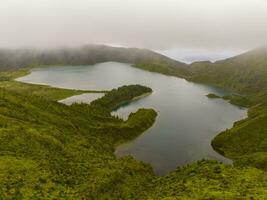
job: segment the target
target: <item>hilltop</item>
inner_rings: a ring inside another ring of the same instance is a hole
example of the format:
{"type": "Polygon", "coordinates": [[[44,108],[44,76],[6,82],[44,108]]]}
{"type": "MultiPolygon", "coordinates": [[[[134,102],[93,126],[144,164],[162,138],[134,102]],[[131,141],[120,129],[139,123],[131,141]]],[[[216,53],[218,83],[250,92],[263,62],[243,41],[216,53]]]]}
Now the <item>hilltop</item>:
{"type": "Polygon", "coordinates": [[[192,73],[192,77],[190,77],[190,80],[200,82],[210,83],[216,85],[233,90],[234,91],[244,93],[256,93],[267,89],[267,48],[259,48],[240,55],[213,63],[209,62],[198,62],[194,63],[189,66],[192,73]]]}

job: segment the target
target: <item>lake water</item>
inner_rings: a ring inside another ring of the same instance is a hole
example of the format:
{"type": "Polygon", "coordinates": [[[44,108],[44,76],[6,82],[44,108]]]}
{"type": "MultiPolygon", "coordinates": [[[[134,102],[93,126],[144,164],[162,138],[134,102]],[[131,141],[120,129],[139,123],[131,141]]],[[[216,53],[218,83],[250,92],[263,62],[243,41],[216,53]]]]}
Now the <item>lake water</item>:
{"type": "Polygon", "coordinates": [[[134,68],[129,64],[110,62],[88,66],[74,66],[54,67],[35,69],[30,74],[17,80],[30,83],[44,84],[63,88],[93,90],[109,90],[124,85],[135,84],[139,84],[151,87],[154,90],[152,94],[122,107],[112,113],[126,119],[130,112],[134,112],[141,108],[153,108],[158,112],[158,116],[154,125],[140,136],[134,140],[118,147],[115,152],[117,156],[132,155],[137,159],[151,164],[155,172],[160,175],[169,172],[177,167],[190,163],[203,158],[209,158],[218,160],[227,163],[232,162],[214,151],[211,146],[211,140],[220,132],[232,126],[234,122],[247,116],[245,109],[234,106],[221,99],[210,99],[205,96],[209,93],[214,93],[218,95],[226,95],[230,93],[218,88],[205,85],[192,83],[179,78],[163,75],[134,68]]]}
{"type": "Polygon", "coordinates": [[[68,98],[61,100],[60,100],[57,102],[63,103],[67,105],[70,105],[74,103],[85,103],[89,104],[93,101],[104,96],[104,93],[84,93],[84,94],[72,96],[68,98]]]}

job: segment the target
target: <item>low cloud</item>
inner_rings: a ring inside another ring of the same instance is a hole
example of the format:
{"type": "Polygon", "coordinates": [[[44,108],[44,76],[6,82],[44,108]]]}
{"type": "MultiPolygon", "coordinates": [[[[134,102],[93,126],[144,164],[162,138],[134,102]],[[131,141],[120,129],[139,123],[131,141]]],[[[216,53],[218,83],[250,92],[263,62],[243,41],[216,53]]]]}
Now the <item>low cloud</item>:
{"type": "Polygon", "coordinates": [[[14,48],[23,47],[42,47],[75,46],[91,43],[99,43],[141,47],[153,49],[189,48],[226,49],[247,49],[266,45],[267,41],[267,28],[266,24],[267,14],[267,0],[261,0],[184,0],[70,0],[8,0],[1,2],[0,13],[0,24],[1,28],[0,41],[0,47],[10,47],[14,48]]]}

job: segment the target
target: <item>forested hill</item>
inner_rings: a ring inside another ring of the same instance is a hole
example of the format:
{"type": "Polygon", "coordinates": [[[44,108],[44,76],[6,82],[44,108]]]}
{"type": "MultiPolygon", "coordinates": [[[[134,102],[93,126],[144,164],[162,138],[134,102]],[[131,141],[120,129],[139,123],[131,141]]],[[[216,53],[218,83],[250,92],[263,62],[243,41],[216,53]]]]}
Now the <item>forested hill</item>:
{"type": "Polygon", "coordinates": [[[260,48],[240,55],[213,63],[209,62],[197,62],[190,65],[190,71],[194,74],[190,79],[194,81],[205,82],[214,84],[237,91],[245,93],[254,93],[262,91],[267,90],[267,48],[260,48]]]}
{"type": "MultiPolygon", "coordinates": [[[[102,199],[130,199],[147,200],[174,199],[266,199],[267,193],[267,173],[263,170],[264,158],[263,145],[267,143],[262,140],[261,144],[249,151],[263,151],[255,158],[255,154],[241,157],[250,159],[241,159],[242,168],[234,166],[227,166],[214,161],[202,161],[179,168],[167,175],[161,177],[155,176],[150,165],[137,161],[131,156],[116,158],[114,151],[117,145],[129,141],[142,133],[154,123],[157,113],[152,109],[139,109],[136,113],[131,113],[126,121],[111,115],[109,111],[121,103],[152,91],[147,87],[135,85],[122,87],[112,90],[92,104],[75,104],[68,106],[57,102],[60,98],[65,98],[70,95],[78,94],[82,91],[77,91],[23,83],[12,80],[26,72],[20,70],[0,72],[3,79],[0,84],[0,199],[102,199]],[[260,168],[247,167],[246,161],[251,164],[251,156],[253,156],[253,165],[260,168]]],[[[226,152],[227,157],[232,152],[231,143],[224,147],[219,139],[218,148],[226,152]]],[[[246,140],[252,141],[244,135],[235,147],[251,147],[246,140]]],[[[257,136],[252,142],[261,136],[261,132],[255,135],[249,130],[249,135],[257,136]]],[[[237,153],[244,153],[241,151],[234,154],[236,159],[237,153]]],[[[264,119],[260,120],[264,123],[264,119]]]]}
{"type": "Polygon", "coordinates": [[[147,49],[129,48],[113,47],[102,45],[88,45],[83,47],[75,48],[67,48],[44,50],[23,49],[15,50],[10,50],[4,49],[0,50],[0,69],[4,70],[12,68],[16,68],[32,66],[49,65],[83,65],[94,64],[102,62],[112,61],[121,62],[132,63],[136,65],[141,65],[147,63],[154,66],[158,66],[160,68],[164,67],[166,71],[170,70],[177,71],[177,75],[184,76],[188,74],[186,68],[186,64],[173,60],[167,57],[147,49]]]}

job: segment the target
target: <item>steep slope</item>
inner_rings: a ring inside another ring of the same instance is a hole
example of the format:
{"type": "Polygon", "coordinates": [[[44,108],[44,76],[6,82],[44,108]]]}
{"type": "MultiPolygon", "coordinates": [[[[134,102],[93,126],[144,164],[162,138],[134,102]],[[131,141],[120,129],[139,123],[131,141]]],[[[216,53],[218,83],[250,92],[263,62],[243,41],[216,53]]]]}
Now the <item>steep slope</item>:
{"type": "Polygon", "coordinates": [[[215,84],[236,91],[246,93],[256,93],[267,89],[267,48],[260,48],[229,59],[218,61],[214,63],[208,62],[198,62],[191,64],[189,68],[193,74],[190,80],[200,82],[215,84]]]}
{"type": "Polygon", "coordinates": [[[223,132],[216,136],[212,142],[213,148],[218,152],[234,160],[236,165],[243,166],[251,166],[266,170],[267,170],[267,118],[267,48],[260,48],[235,57],[213,63],[209,62],[197,62],[189,66],[193,74],[190,80],[213,84],[221,86],[243,94],[241,95],[235,95],[228,97],[223,97],[227,100],[230,100],[231,103],[242,106],[249,107],[248,118],[235,123],[234,127],[223,132]]]}
{"type": "MultiPolygon", "coordinates": [[[[153,173],[151,167],[130,157],[118,159],[113,154],[115,146],[120,142],[124,142],[138,135],[153,124],[157,113],[150,109],[141,109],[137,112],[130,115],[128,121],[123,121],[110,115],[110,110],[122,101],[129,100],[133,97],[151,91],[145,87],[132,86],[121,89],[113,90],[115,96],[110,94],[92,106],[84,104],[76,104],[69,106],[59,104],[54,100],[82,92],[28,84],[18,83],[12,79],[28,71],[10,71],[0,73],[0,199],[169,199],[265,199],[267,195],[267,176],[266,172],[267,148],[266,138],[267,130],[266,120],[267,106],[266,102],[267,97],[265,80],[264,76],[258,76],[254,86],[253,74],[265,74],[265,50],[261,49],[243,55],[213,64],[208,62],[192,64],[190,68],[194,74],[193,79],[223,86],[238,91],[252,93],[247,96],[236,96],[228,98],[234,103],[251,107],[248,119],[236,123],[234,128],[225,131],[215,138],[212,144],[215,150],[235,160],[235,166],[226,166],[213,161],[200,161],[194,164],[179,168],[165,177],[156,177],[153,173]],[[211,73],[206,75],[205,70],[211,73]],[[243,80],[244,75],[247,79],[243,80]],[[132,88],[135,92],[131,93],[132,88]]],[[[99,55],[99,59],[87,60],[92,57],[86,54],[76,61],[76,55],[72,58],[73,52],[68,52],[63,58],[51,52],[42,57],[38,52],[36,57],[30,55],[30,59],[24,55],[14,60],[8,56],[3,60],[14,64],[23,63],[27,66],[31,61],[33,65],[63,64],[69,63],[76,64],[103,61],[103,55],[99,55]]],[[[118,59],[118,51],[115,55],[105,57],[106,61],[122,61],[135,63],[136,67],[166,74],[180,76],[179,70],[176,64],[166,64],[171,60],[154,59],[140,59],[134,56],[129,61],[129,54],[123,54],[118,59]]],[[[190,73],[185,76],[190,78],[190,73]]]]}
{"type": "Polygon", "coordinates": [[[248,118],[235,123],[234,127],[221,133],[217,136],[216,136],[212,142],[212,145],[214,149],[225,156],[230,158],[234,160],[236,165],[243,166],[253,166],[263,170],[267,171],[267,106],[267,93],[263,93],[244,97],[236,97],[239,99],[234,99],[234,103],[246,104],[251,106],[248,113],[248,118]]]}

